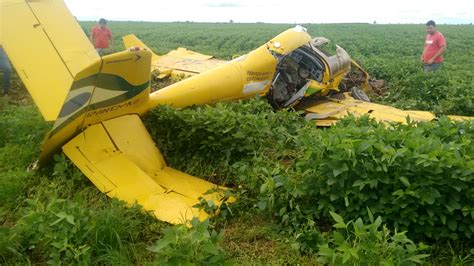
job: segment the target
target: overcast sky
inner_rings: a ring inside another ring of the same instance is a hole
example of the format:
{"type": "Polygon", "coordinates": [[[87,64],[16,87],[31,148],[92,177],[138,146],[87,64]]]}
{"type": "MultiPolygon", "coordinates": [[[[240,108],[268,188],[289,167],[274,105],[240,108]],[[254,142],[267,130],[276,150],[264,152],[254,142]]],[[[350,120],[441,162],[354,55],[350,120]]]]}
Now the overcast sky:
{"type": "Polygon", "coordinates": [[[273,0],[206,0],[202,1],[194,0],[89,0],[65,0],[67,4],[75,16],[80,20],[96,20],[102,17],[112,20],[157,21],[163,22],[182,21],[207,22],[227,22],[231,19],[235,22],[297,23],[375,22],[382,23],[424,23],[428,20],[432,19],[439,23],[474,23],[474,0],[451,0],[447,1],[431,0],[403,0],[393,1],[345,0],[334,1],[300,0],[283,1],[273,0]]]}

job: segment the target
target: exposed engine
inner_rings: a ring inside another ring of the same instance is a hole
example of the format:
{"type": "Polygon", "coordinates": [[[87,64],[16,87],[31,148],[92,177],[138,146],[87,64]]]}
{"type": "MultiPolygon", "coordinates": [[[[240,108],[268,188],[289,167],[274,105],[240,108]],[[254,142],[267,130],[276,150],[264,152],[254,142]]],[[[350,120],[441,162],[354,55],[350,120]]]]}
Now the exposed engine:
{"type": "Polygon", "coordinates": [[[312,49],[308,46],[302,46],[286,56],[281,60],[277,68],[277,73],[273,81],[271,92],[268,95],[269,100],[274,108],[280,108],[288,106],[291,104],[292,97],[298,94],[304,87],[309,79],[318,81],[322,81],[324,70],[324,63],[320,60],[312,49]]]}

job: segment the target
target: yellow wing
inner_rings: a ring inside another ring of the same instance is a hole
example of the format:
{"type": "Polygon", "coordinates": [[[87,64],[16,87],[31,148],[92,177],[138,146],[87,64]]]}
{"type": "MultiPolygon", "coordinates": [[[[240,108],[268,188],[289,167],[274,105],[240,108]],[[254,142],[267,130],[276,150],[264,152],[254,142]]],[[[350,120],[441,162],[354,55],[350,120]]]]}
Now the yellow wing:
{"type": "MultiPolygon", "coordinates": [[[[223,60],[214,59],[213,56],[197,53],[181,47],[171,51],[168,54],[160,56],[154,53],[152,57],[152,71],[159,71],[159,78],[164,78],[170,76],[174,78],[181,76],[192,76],[214,68],[227,62],[223,60]]],[[[123,41],[126,48],[138,47],[148,49],[146,50],[153,51],[134,35],[131,34],[123,37],[123,41]]]]}
{"type": "Polygon", "coordinates": [[[218,193],[206,194],[208,190],[219,189],[216,185],[168,167],[140,119],[137,115],[126,115],[99,123],[88,128],[64,146],[63,151],[100,190],[109,196],[125,200],[130,204],[137,203],[143,206],[145,210],[151,211],[159,219],[173,224],[184,223],[194,217],[198,217],[202,220],[208,216],[205,212],[193,206],[199,203],[199,198],[202,197],[220,204],[223,196],[218,193]]]}
{"type": "Polygon", "coordinates": [[[1,14],[0,18],[2,30],[1,43],[44,118],[49,121],[56,119],[64,102],[75,75],[99,57],[94,48],[67,8],[63,1],[51,0],[36,1],[14,0],[2,0],[0,4],[1,14]]]}
{"type": "MultiPolygon", "coordinates": [[[[323,99],[315,99],[317,100],[308,99],[294,108],[306,111],[306,119],[314,120],[318,126],[331,126],[346,115],[351,114],[357,117],[366,115],[381,122],[393,122],[406,123],[407,116],[409,116],[411,121],[431,121],[437,118],[433,113],[426,111],[404,110],[389,106],[357,100],[345,93],[343,94],[337,95],[337,98],[332,98],[328,97],[323,99]]],[[[453,120],[472,120],[472,117],[458,116],[447,116],[453,120]]]]}

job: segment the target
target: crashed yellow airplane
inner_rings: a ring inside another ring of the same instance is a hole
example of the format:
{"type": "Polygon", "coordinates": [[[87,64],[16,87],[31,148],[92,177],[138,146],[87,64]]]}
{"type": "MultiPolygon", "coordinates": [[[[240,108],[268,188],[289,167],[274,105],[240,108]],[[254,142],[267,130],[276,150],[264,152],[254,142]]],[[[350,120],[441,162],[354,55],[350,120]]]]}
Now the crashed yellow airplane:
{"type": "Polygon", "coordinates": [[[203,180],[168,167],[163,157],[145,128],[140,118],[155,106],[165,104],[175,107],[181,107],[247,98],[265,94],[276,109],[292,106],[305,110],[308,119],[314,119],[318,125],[330,125],[350,112],[356,115],[368,114],[378,120],[404,122],[407,115],[413,120],[431,120],[435,116],[428,112],[406,111],[367,102],[361,89],[368,89],[368,74],[339,46],[335,55],[326,54],[321,47],[328,41],[323,38],[312,39],[303,27],[298,26],[282,33],[248,54],[227,62],[181,48],[161,56],[155,54],[133,35],[125,36],[123,41],[128,50],[103,57],[99,56],[63,2],[56,0],[1,0],[1,31],[0,42],[43,116],[47,121],[55,121],[54,126],[43,142],[39,162],[40,166],[48,161],[53,154],[62,150],[71,161],[92,181],[99,190],[110,196],[124,200],[131,204],[138,203],[153,213],[158,219],[172,223],[183,223],[193,217],[206,218],[207,214],[195,206],[201,197],[220,204],[225,189],[203,180]],[[160,78],[184,75],[190,77],[150,94],[150,71],[158,71],[160,78]],[[349,77],[354,71],[364,78],[355,85],[349,77]]]}

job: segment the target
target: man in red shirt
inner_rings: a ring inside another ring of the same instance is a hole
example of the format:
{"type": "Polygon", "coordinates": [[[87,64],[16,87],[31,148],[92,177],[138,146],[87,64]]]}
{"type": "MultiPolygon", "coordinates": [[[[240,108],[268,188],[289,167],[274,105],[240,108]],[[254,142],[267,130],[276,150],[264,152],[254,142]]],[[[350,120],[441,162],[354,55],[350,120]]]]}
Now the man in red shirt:
{"type": "Polygon", "coordinates": [[[107,23],[105,19],[101,18],[99,21],[99,25],[96,26],[91,30],[90,39],[100,56],[104,55],[105,49],[109,49],[109,42],[113,43],[112,34],[110,30],[106,25],[107,25],[107,23]]]}
{"type": "Polygon", "coordinates": [[[431,20],[426,23],[427,35],[425,41],[423,53],[420,60],[424,63],[424,68],[425,72],[434,71],[438,69],[441,65],[444,59],[443,59],[442,55],[446,50],[446,42],[444,37],[442,33],[436,30],[436,25],[434,21],[431,20]]]}

